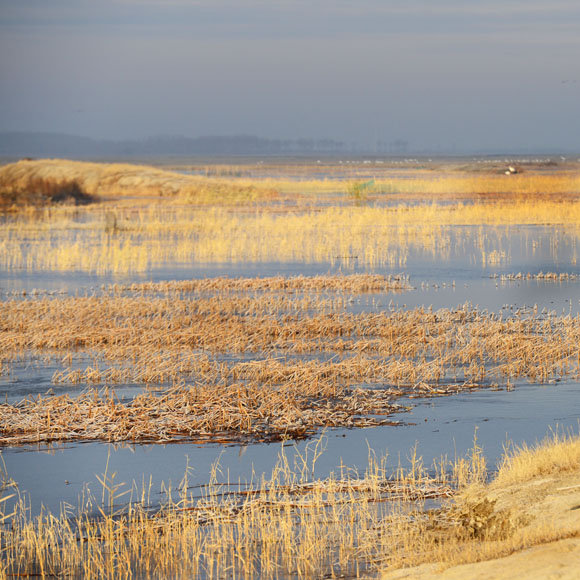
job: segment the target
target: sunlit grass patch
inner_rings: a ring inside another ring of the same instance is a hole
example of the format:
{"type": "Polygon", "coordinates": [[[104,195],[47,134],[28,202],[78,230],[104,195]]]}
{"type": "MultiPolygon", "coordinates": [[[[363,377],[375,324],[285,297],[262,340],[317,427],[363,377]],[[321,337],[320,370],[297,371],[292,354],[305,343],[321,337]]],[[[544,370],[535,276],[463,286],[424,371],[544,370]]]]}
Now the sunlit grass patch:
{"type": "Polygon", "coordinates": [[[549,437],[534,445],[530,446],[525,443],[519,446],[508,447],[505,452],[495,484],[499,486],[504,486],[526,482],[537,476],[547,476],[559,473],[577,470],[580,466],[580,441],[577,437],[557,431],[554,431],[549,437]]]}
{"type": "Polygon", "coordinates": [[[111,164],[63,160],[46,160],[23,161],[0,168],[0,182],[6,192],[12,192],[9,199],[15,198],[14,204],[21,206],[39,206],[39,198],[32,194],[37,184],[43,184],[45,189],[57,189],[60,184],[76,184],[77,188],[85,194],[85,198],[94,201],[117,199],[122,201],[126,198],[136,200],[150,198],[161,198],[166,201],[177,200],[182,203],[225,205],[250,202],[262,199],[270,199],[276,195],[276,191],[259,183],[253,182],[242,183],[235,180],[215,179],[192,175],[188,175],[147,166],[115,163],[111,164]]]}
{"type": "MultiPolygon", "coordinates": [[[[510,255],[504,246],[507,229],[514,226],[561,227],[552,231],[550,235],[573,238],[580,224],[580,201],[564,201],[537,200],[489,203],[397,205],[392,207],[331,207],[273,212],[266,206],[243,212],[228,208],[152,205],[147,208],[110,208],[104,211],[53,209],[21,214],[6,221],[0,233],[0,266],[7,269],[50,270],[95,272],[100,274],[145,272],[154,268],[173,264],[295,262],[352,266],[404,268],[410,253],[418,253],[438,259],[449,259],[452,248],[462,243],[473,245],[476,260],[483,266],[509,265],[510,255]]],[[[553,241],[553,251],[558,252],[559,241],[553,241]]],[[[575,252],[570,259],[577,260],[575,252]]]]}

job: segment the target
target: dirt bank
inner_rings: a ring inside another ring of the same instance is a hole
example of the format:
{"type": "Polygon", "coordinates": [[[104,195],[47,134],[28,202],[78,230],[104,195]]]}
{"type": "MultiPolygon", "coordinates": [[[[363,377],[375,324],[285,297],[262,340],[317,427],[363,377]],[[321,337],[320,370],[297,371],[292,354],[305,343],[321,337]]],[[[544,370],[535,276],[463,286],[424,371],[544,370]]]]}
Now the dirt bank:
{"type": "Polygon", "coordinates": [[[538,579],[574,579],[580,576],[580,464],[574,471],[549,475],[538,475],[523,483],[517,482],[506,486],[495,483],[477,492],[470,498],[459,499],[459,503],[466,501],[472,505],[486,499],[493,505],[493,512],[510,521],[515,528],[508,538],[466,543],[454,556],[451,552],[446,560],[433,563],[387,572],[382,576],[383,580],[407,579],[418,580],[436,579],[440,580],[533,578],[538,579]]]}

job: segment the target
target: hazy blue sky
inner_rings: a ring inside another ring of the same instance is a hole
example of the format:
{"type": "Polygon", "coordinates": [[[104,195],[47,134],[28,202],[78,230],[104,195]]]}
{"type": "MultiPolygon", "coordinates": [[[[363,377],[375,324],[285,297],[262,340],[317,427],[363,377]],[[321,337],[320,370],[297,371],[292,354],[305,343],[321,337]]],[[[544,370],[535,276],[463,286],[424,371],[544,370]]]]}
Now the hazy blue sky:
{"type": "Polygon", "coordinates": [[[0,130],[54,131],[104,138],[131,138],[158,134],[219,135],[246,133],[267,137],[327,137],[370,144],[381,140],[408,139],[414,148],[497,149],[580,149],[580,2],[576,0],[483,0],[0,0],[0,130]]]}

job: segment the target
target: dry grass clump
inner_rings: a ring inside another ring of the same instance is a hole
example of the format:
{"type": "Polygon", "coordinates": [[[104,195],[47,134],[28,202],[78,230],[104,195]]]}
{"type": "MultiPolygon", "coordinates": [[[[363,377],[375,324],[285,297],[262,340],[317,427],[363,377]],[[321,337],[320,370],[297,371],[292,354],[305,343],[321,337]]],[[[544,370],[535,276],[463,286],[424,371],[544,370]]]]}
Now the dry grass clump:
{"type": "Polygon", "coordinates": [[[58,203],[79,205],[91,203],[95,199],[90,195],[86,193],[76,180],[64,179],[59,181],[38,177],[32,177],[25,182],[14,184],[2,174],[0,169],[0,211],[13,210],[28,206],[40,207],[58,203]]]}
{"type": "Polygon", "coordinates": [[[520,446],[513,446],[506,448],[499,472],[493,483],[498,486],[505,486],[527,482],[536,477],[577,470],[580,465],[580,439],[575,436],[554,432],[547,438],[531,447],[524,443],[520,446]]]}
{"type": "Polygon", "coordinates": [[[278,439],[307,436],[324,426],[366,426],[384,423],[400,406],[401,397],[443,396],[467,389],[503,385],[510,389],[514,381],[526,380],[547,383],[578,376],[580,368],[580,318],[539,312],[532,308],[505,317],[465,306],[456,309],[351,312],[351,292],[386,290],[384,285],[406,283],[406,278],[338,277],[239,279],[219,279],[111,287],[98,296],[36,297],[0,301],[0,349],[3,367],[9,369],[34,359],[36,365],[57,364],[53,383],[79,385],[137,384],[159,389],[157,393],[147,391],[130,400],[119,401],[111,394],[92,390],[79,397],[43,397],[0,407],[0,426],[4,434],[3,444],[58,439],[150,440],[226,438],[278,439]]]}
{"type": "Polygon", "coordinates": [[[135,195],[171,196],[176,194],[182,186],[188,182],[187,176],[150,167],[125,164],[111,164],[53,159],[25,160],[4,166],[0,170],[0,177],[3,183],[9,183],[16,187],[26,187],[31,179],[42,179],[46,181],[58,182],[64,180],[76,180],[79,184],[88,194],[100,197],[111,196],[116,196],[129,193],[135,195]]]}
{"type": "MultiPolygon", "coordinates": [[[[452,566],[498,559],[540,545],[578,536],[580,532],[580,519],[574,514],[578,504],[578,480],[580,476],[580,441],[578,436],[553,434],[532,448],[525,446],[518,448],[510,444],[496,476],[488,485],[474,485],[463,488],[444,509],[431,512],[425,529],[417,530],[418,548],[405,553],[387,557],[391,564],[390,568],[411,567],[426,563],[436,566],[427,569],[421,567],[409,571],[409,577],[431,577],[428,572],[441,571],[452,566]]],[[[562,566],[557,549],[552,555],[553,571],[562,571],[562,566]]],[[[504,576],[517,575],[520,570],[508,568],[508,561],[502,561],[504,576]]],[[[483,578],[486,568],[472,569],[467,573],[479,573],[483,578]]],[[[403,577],[395,573],[386,573],[384,579],[403,577]]]]}

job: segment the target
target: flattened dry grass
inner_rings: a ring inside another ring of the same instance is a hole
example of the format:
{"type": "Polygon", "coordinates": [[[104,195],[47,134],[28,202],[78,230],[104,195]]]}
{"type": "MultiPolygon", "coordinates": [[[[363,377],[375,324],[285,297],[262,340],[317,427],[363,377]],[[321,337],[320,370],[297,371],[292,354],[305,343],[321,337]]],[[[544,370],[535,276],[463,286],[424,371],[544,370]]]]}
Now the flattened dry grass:
{"type": "Polygon", "coordinates": [[[195,443],[251,440],[260,442],[290,439],[300,439],[314,435],[319,428],[340,426],[355,427],[388,424],[390,420],[366,417],[370,415],[390,415],[404,408],[392,402],[389,392],[344,388],[338,393],[326,383],[306,391],[303,383],[291,382],[265,388],[257,384],[209,385],[171,388],[160,393],[145,392],[137,395],[130,401],[122,402],[111,392],[91,389],[76,397],[70,395],[35,397],[14,405],[0,406],[1,445],[16,445],[43,442],[85,440],[148,442],[164,443],[174,441],[187,440],[195,443]]]}
{"type": "Polygon", "coordinates": [[[142,283],[125,286],[121,285],[115,285],[109,289],[116,291],[129,291],[139,293],[178,292],[262,292],[266,291],[305,292],[347,292],[352,294],[403,291],[412,289],[409,277],[403,274],[386,276],[367,274],[353,274],[334,276],[329,275],[321,276],[296,276],[288,277],[282,276],[255,278],[238,278],[220,277],[156,283],[142,283]]]}
{"type": "Polygon", "coordinates": [[[197,440],[250,438],[266,440],[305,437],[326,426],[370,426],[392,421],[391,415],[401,410],[401,398],[449,395],[462,390],[501,385],[510,389],[514,381],[552,382],[580,375],[580,318],[527,309],[506,317],[464,306],[457,309],[350,312],[352,292],[381,293],[392,286],[398,290],[408,284],[406,277],[347,276],[337,277],[246,279],[218,279],[111,287],[100,296],[14,299],[0,303],[0,349],[5,369],[33,358],[59,364],[52,381],[57,384],[107,386],[130,383],[155,388],[123,402],[94,388],[80,396],[48,396],[0,406],[1,443],[80,439],[165,441],[186,438],[197,440]]]}

